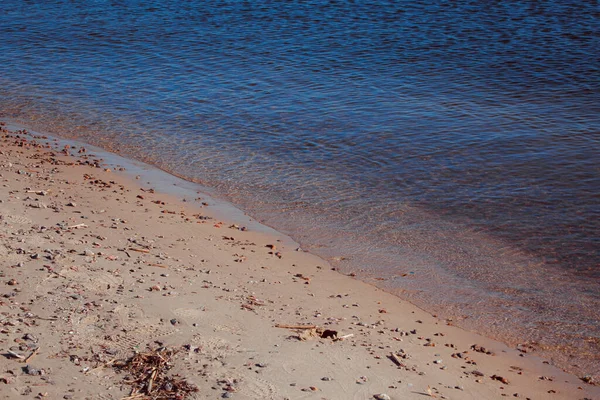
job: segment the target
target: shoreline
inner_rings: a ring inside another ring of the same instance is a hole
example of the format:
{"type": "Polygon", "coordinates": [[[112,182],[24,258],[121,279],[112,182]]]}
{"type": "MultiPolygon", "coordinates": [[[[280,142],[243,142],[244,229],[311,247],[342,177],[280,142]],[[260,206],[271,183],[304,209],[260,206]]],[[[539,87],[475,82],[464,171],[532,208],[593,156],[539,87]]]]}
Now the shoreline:
{"type": "MultiPolygon", "coordinates": [[[[444,270],[431,265],[423,265],[421,260],[408,256],[403,262],[404,271],[378,270],[363,268],[381,260],[366,254],[357,257],[340,251],[351,258],[338,257],[332,245],[320,246],[321,240],[329,240],[326,235],[318,235],[318,220],[310,231],[319,238],[294,237],[294,229],[280,230],[281,226],[255,218],[235,205],[232,199],[222,199],[215,190],[149,163],[117,154],[113,145],[105,148],[88,144],[77,138],[62,138],[55,133],[47,133],[38,125],[34,133],[52,138],[60,148],[65,145],[85,146],[101,156],[106,164],[121,173],[140,184],[150,185],[156,189],[174,196],[184,202],[193,202],[200,193],[211,205],[211,210],[220,218],[251,224],[251,228],[285,238],[329,263],[341,274],[356,274],[355,278],[367,283],[467,331],[491,338],[512,347],[527,346],[563,370],[581,377],[591,375],[596,381],[600,380],[600,370],[596,350],[600,344],[594,329],[590,330],[590,325],[596,321],[593,295],[581,293],[581,281],[575,281],[563,272],[534,262],[520,265],[518,251],[498,254],[508,256],[498,262],[491,276],[492,282],[507,279],[505,271],[514,271],[512,281],[497,285],[486,285],[476,279],[472,282],[468,277],[461,277],[462,270],[444,270]],[[572,293],[579,300],[570,304],[562,303],[561,291],[572,293]],[[561,285],[551,285],[546,289],[544,276],[562,280],[561,285]],[[416,270],[414,275],[399,273],[416,270]],[[481,302],[488,302],[490,306],[480,306],[481,302]],[[549,314],[545,311],[549,308],[556,311],[549,314]],[[491,290],[492,294],[486,295],[485,288],[491,290]],[[510,298],[517,293],[521,297],[510,298]],[[580,318],[571,318],[574,313],[580,318]],[[538,286],[531,286],[532,280],[538,286]],[[509,299],[502,299],[505,293],[509,299]],[[394,283],[399,278],[402,282],[394,283]]],[[[481,260],[477,254],[480,247],[490,246],[503,247],[498,243],[478,242],[486,237],[470,237],[468,242],[477,242],[477,246],[470,244],[466,252],[474,258],[467,265],[475,265],[481,260]]],[[[8,127],[16,130],[29,128],[25,121],[8,120],[8,127]]],[[[460,253],[464,250],[459,247],[444,249],[451,254],[460,253]]]]}
{"type": "MultiPolygon", "coordinates": [[[[294,241],[273,230],[241,229],[240,221],[224,222],[209,208],[139,185],[146,179],[134,180],[95,166],[54,164],[57,172],[48,172],[49,161],[85,160],[86,155],[72,157],[47,154],[49,150],[25,143],[24,147],[3,146],[3,162],[14,166],[2,168],[13,195],[4,193],[2,208],[11,207],[12,214],[4,212],[3,240],[10,241],[16,227],[30,230],[23,239],[33,253],[52,243],[64,252],[70,246],[78,249],[62,263],[57,279],[67,280],[66,288],[79,287],[78,298],[68,297],[67,302],[87,310],[77,326],[70,326],[81,338],[69,344],[82,349],[82,338],[96,338],[98,348],[111,347],[99,337],[101,321],[119,316],[112,324],[131,327],[117,346],[123,353],[131,352],[131,331],[150,342],[158,336],[180,347],[194,338],[208,354],[194,353],[220,361],[203,369],[209,378],[194,383],[202,389],[196,398],[216,398],[225,393],[210,386],[219,385],[219,375],[238,374],[243,378],[233,398],[295,398],[317,392],[323,398],[367,398],[385,391],[392,398],[421,398],[429,386],[435,396],[447,398],[497,398],[508,396],[539,398],[552,393],[552,398],[598,396],[599,389],[546,364],[525,348],[521,352],[494,341],[449,325],[401,299],[368,284],[337,273],[320,258],[294,249],[294,241]],[[304,342],[289,338],[282,329],[273,326],[277,324],[313,324],[353,336],[339,342],[316,337],[304,342]],[[109,254],[129,243],[134,232],[136,239],[146,235],[154,242],[139,239],[151,249],[148,253],[96,257],[95,251],[80,247],[89,244],[91,231],[109,231],[114,237],[99,233],[98,248],[110,248],[109,254]],[[75,221],[86,214],[85,229],[61,228],[51,240],[31,227],[64,215],[75,221]],[[32,207],[47,197],[27,193],[25,186],[35,190],[54,175],[60,177],[50,195],[55,208],[32,207]],[[238,359],[240,353],[231,349],[234,342],[243,342],[245,350],[270,360],[249,365],[238,359]],[[97,282],[105,283],[121,303],[110,310],[85,305],[108,300],[97,282]],[[386,357],[392,352],[398,353],[401,347],[408,355],[399,367],[386,357]],[[203,262],[186,269],[183,260],[201,258],[203,262]],[[18,173],[16,161],[36,172],[18,173]],[[100,183],[89,186],[90,179],[81,179],[84,174],[93,175],[100,183]],[[161,243],[168,237],[163,231],[179,238],[169,244],[161,243]],[[115,216],[104,223],[97,222],[105,214],[115,216]],[[153,263],[146,254],[160,251],[153,263]],[[324,377],[335,378],[336,385],[328,385],[324,377]],[[323,364],[323,371],[315,371],[314,363],[323,364]],[[370,375],[377,376],[365,381],[359,378],[370,375]],[[143,208],[145,219],[136,218],[143,208]],[[480,349],[492,349],[493,357],[480,349]],[[70,239],[61,244],[58,236],[70,239]],[[211,306],[195,305],[200,300],[211,306]],[[106,212],[95,213],[102,206],[106,212]]],[[[3,264],[4,280],[14,279],[26,288],[9,299],[8,309],[16,310],[15,298],[31,296],[47,283],[49,271],[25,273],[38,258],[29,258],[21,268],[3,264]],[[40,281],[27,288],[31,279],[40,281]]],[[[40,358],[52,365],[52,374],[68,373],[65,378],[83,373],[70,359],[51,358],[41,345],[40,358]]],[[[72,334],[57,326],[41,326],[45,338],[57,340],[47,346],[61,347],[72,334]]],[[[108,380],[116,386],[119,378],[109,367],[85,376],[93,386],[108,380]]],[[[21,259],[13,244],[5,245],[6,259],[21,259]]],[[[178,368],[189,374],[194,355],[190,353],[178,368]]],[[[89,371],[102,362],[87,354],[89,371]]],[[[13,380],[16,385],[36,377],[22,378],[17,371],[13,380]]],[[[123,387],[114,386],[111,396],[123,395],[123,387]]],[[[66,299],[50,289],[58,302],[66,299]]],[[[31,299],[32,308],[46,306],[31,299]]],[[[69,382],[78,390],[86,390],[78,383],[69,382]]],[[[14,389],[9,382],[0,390],[14,389]]],[[[64,321],[73,324],[72,316],[64,321]]]]}

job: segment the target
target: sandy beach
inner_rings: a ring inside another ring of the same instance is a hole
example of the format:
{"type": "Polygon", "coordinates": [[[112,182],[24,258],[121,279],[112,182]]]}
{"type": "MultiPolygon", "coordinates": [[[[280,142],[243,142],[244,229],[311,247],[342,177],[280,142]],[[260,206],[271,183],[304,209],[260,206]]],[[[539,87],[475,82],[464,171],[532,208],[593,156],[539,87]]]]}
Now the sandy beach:
{"type": "Polygon", "coordinates": [[[338,273],[323,260],[304,251],[288,237],[260,229],[235,218],[225,219],[202,193],[186,201],[155,189],[158,183],[135,178],[109,167],[83,147],[58,148],[52,139],[3,129],[0,150],[0,280],[0,397],[4,399],[414,399],[499,399],[504,397],[530,399],[600,399],[600,387],[593,385],[593,377],[578,377],[564,372],[536,355],[535,348],[527,346],[513,348],[457,327],[366,283],[338,273]]]}

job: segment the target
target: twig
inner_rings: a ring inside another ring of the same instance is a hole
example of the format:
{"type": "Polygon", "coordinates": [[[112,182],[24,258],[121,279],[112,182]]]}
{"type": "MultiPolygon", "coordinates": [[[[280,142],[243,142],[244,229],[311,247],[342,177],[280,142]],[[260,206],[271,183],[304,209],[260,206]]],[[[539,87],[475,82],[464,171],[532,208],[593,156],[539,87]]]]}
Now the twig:
{"type": "Polygon", "coordinates": [[[38,347],[22,362],[27,363],[40,351],[40,347],[38,347]]]}
{"type": "Polygon", "coordinates": [[[151,251],[147,249],[130,248],[128,250],[144,253],[148,253],[151,251]]]}
{"type": "Polygon", "coordinates": [[[291,325],[281,324],[277,324],[274,326],[278,328],[291,329],[315,329],[318,327],[315,325],[291,325]]]}
{"type": "Polygon", "coordinates": [[[71,225],[73,226],[68,226],[69,229],[80,228],[84,228],[89,226],[83,223],[79,223],[81,224],[71,225]]]}
{"type": "Polygon", "coordinates": [[[147,387],[147,394],[150,394],[152,390],[153,382],[158,372],[157,368],[153,368],[152,372],[150,375],[150,376],[147,387]]]}
{"type": "Polygon", "coordinates": [[[391,352],[389,358],[399,367],[403,367],[404,365],[401,359],[393,352],[391,352]]]}
{"type": "Polygon", "coordinates": [[[25,358],[25,357],[17,353],[10,350],[7,350],[8,354],[16,358],[21,359],[21,360],[25,358]]]}
{"type": "Polygon", "coordinates": [[[137,394],[132,395],[125,397],[124,397],[120,400],[130,400],[139,399],[144,397],[144,394],[139,393],[137,394]]]}
{"type": "Polygon", "coordinates": [[[340,341],[354,336],[354,334],[350,333],[352,334],[348,334],[335,338],[334,341],[340,341]]]}
{"type": "MultiPolygon", "coordinates": [[[[60,318],[52,317],[42,317],[35,315],[31,317],[34,318],[39,319],[41,320],[52,321],[56,321],[60,318]]],[[[56,275],[63,277],[67,278],[66,277],[57,273],[54,274],[58,274],[56,275]]]]}

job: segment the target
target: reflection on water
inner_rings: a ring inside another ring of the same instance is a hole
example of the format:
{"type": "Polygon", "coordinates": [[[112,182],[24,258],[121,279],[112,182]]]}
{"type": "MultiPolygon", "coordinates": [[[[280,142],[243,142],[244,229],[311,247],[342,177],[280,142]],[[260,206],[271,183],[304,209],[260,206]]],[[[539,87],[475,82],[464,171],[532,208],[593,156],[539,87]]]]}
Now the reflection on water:
{"type": "MultiPolygon", "coordinates": [[[[464,325],[508,340],[538,340],[551,349],[563,345],[582,356],[581,370],[598,372],[598,341],[583,340],[600,336],[599,318],[600,240],[599,172],[600,146],[600,46],[597,5],[590,1],[408,2],[371,1],[237,2],[196,1],[168,4],[158,1],[95,1],[89,2],[4,0],[0,22],[0,117],[18,119],[45,130],[98,144],[215,188],[221,195],[325,257],[344,257],[339,266],[368,280],[376,276],[387,280],[373,282],[444,316],[451,316],[464,325]]],[[[567,367],[564,350],[558,357],[567,367]]]]}

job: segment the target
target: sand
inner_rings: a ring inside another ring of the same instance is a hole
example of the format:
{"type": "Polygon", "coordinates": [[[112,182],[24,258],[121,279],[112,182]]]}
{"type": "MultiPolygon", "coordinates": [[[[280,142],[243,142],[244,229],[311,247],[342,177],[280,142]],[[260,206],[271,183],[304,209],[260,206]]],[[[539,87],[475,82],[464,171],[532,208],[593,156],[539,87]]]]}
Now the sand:
{"type": "Polygon", "coordinates": [[[159,375],[196,388],[185,399],[425,399],[499,399],[505,397],[537,399],[600,399],[600,388],[564,372],[537,356],[534,348],[521,346],[517,349],[458,328],[372,286],[334,271],[325,261],[300,249],[290,238],[256,226],[250,219],[228,218],[203,193],[189,202],[153,189],[158,183],[139,180],[111,168],[82,148],[57,149],[53,139],[2,130],[0,158],[0,398],[93,399],[185,398],[182,392],[156,397],[172,388],[159,375]],[[168,370],[151,369],[135,387],[136,375],[123,369],[133,355],[153,351],[164,356],[173,351],[168,370]],[[150,395],[146,394],[150,380],[154,383],[150,395]]]}

